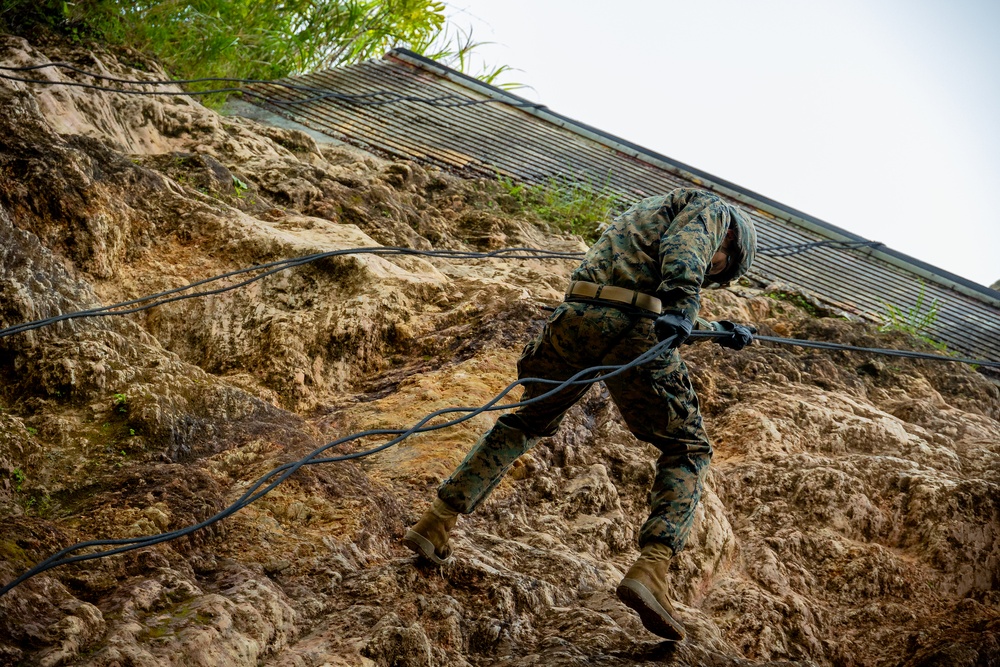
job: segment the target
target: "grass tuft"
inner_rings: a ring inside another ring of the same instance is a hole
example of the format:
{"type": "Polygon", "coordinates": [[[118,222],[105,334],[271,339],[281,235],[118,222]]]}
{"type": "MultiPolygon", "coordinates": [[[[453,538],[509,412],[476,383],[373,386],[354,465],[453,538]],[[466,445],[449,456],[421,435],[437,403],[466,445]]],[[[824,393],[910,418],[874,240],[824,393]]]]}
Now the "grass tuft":
{"type": "Polygon", "coordinates": [[[920,288],[914,305],[906,309],[888,303],[884,303],[884,312],[880,314],[882,322],[879,330],[884,332],[897,331],[913,335],[941,352],[947,352],[947,345],[928,336],[926,330],[937,321],[939,310],[939,303],[937,299],[927,302],[925,284],[920,280],[920,288]]]}
{"type": "Polygon", "coordinates": [[[526,212],[533,213],[559,231],[578,235],[589,243],[595,242],[610,220],[624,208],[621,197],[609,188],[610,176],[601,184],[596,184],[589,178],[575,179],[564,177],[551,177],[543,184],[524,184],[505,177],[498,178],[500,186],[514,205],[512,212],[526,212]]]}

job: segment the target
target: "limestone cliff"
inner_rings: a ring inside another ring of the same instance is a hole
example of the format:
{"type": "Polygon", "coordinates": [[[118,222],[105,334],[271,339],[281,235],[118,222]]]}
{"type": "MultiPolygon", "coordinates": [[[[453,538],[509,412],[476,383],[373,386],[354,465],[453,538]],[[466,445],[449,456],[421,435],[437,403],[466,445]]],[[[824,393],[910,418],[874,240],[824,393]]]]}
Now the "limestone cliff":
{"type": "MultiPolygon", "coordinates": [[[[454,563],[438,569],[419,565],[398,539],[424,509],[435,487],[498,413],[407,441],[371,458],[307,467],[249,508],[184,540],[48,571],[0,598],[0,665],[283,665],[680,665],[998,665],[1000,656],[1000,391],[986,377],[962,366],[759,345],[738,352],[700,343],[685,349],[717,452],[691,544],[675,561],[673,580],[690,638],[679,645],[658,642],[613,595],[635,552],[656,450],[632,439],[598,385],[573,409],[561,431],[524,458],[480,512],[459,522],[454,563]]],[[[264,472],[344,435],[371,428],[406,428],[434,409],[482,404],[513,379],[515,359],[564,289],[572,262],[353,256],[293,268],[237,290],[173,303],[130,316],[79,319],[0,339],[0,582],[6,582],[61,548],[85,539],[144,536],[196,523],[233,501],[264,472]]],[[[480,250],[519,245],[578,251],[582,243],[511,212],[499,190],[408,163],[392,162],[236,117],[223,117],[182,96],[148,97],[0,82],[0,327],[133,298],[255,264],[327,250],[379,245],[480,250]]],[[[704,315],[753,322],[764,332],[871,346],[911,347],[915,342],[805,310],[758,284],[707,294],[704,315]]],[[[61,61],[133,80],[163,76],[155,64],[75,47],[39,47],[2,37],[0,61],[11,66],[61,61]]],[[[33,76],[89,81],[49,68],[33,76]]],[[[359,451],[381,442],[373,437],[339,451],[359,451]]]]}

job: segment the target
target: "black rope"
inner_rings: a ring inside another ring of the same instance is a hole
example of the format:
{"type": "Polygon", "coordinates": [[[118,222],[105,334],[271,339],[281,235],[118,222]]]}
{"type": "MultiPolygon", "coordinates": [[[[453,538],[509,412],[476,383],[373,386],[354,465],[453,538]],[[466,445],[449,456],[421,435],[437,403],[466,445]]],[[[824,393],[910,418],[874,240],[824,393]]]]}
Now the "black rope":
{"type": "Polygon", "coordinates": [[[818,248],[825,247],[831,247],[849,249],[857,249],[867,247],[875,248],[885,245],[881,242],[873,241],[843,241],[827,240],[821,241],[760,247],[757,252],[762,255],[776,258],[787,257],[818,248]]]}
{"type": "MultiPolygon", "coordinates": [[[[234,502],[208,519],[184,528],[159,534],[135,538],[95,540],[78,543],[59,551],[0,588],[0,597],[25,581],[50,569],[64,565],[111,556],[181,538],[211,525],[235,513],[269,493],[303,466],[344,461],[367,457],[395,446],[414,433],[424,433],[454,426],[485,412],[518,408],[543,400],[572,385],[590,384],[613,377],[653,359],[672,346],[672,337],[655,345],[634,360],[622,365],[606,365],[584,369],[564,381],[541,378],[523,378],[512,382],[486,403],[476,408],[464,407],[443,408],[428,414],[408,429],[373,429],[352,434],[325,444],[296,461],[276,467],[258,479],[234,502]],[[385,435],[396,436],[381,445],[362,451],[332,457],[316,458],[330,449],[359,439],[385,435]],[[555,385],[552,389],[532,399],[500,405],[500,401],[516,387],[528,383],[535,383],[555,385]],[[434,418],[453,413],[466,413],[462,416],[438,424],[428,425],[434,418]],[[81,550],[109,545],[115,548],[86,554],[70,555],[81,550]]],[[[825,342],[754,335],[758,341],[832,350],[843,350],[942,361],[956,361],[1000,368],[1000,363],[949,357],[927,353],[887,349],[859,347],[825,342]]],[[[692,331],[690,336],[697,338],[729,336],[728,332],[692,331]]]]}
{"type": "MultiPolygon", "coordinates": [[[[619,366],[598,366],[581,371],[568,380],[561,382],[540,378],[526,378],[513,382],[487,403],[477,408],[448,408],[432,412],[407,430],[378,429],[360,432],[323,445],[298,461],[277,467],[259,479],[235,502],[209,519],[176,531],[138,538],[88,541],[68,547],[51,556],[0,589],[0,597],[33,576],[62,565],[110,556],[180,538],[220,521],[267,494],[303,466],[349,460],[373,455],[397,444],[412,434],[436,430],[458,424],[484,412],[514,408],[544,399],[573,384],[589,384],[618,374],[650,360],[667,348],[669,341],[663,341],[630,363],[619,366]],[[315,458],[329,449],[358,439],[382,435],[395,435],[392,439],[374,448],[342,456],[315,458]],[[555,388],[531,400],[502,405],[496,404],[515,387],[529,382],[556,384],[555,388]],[[434,426],[427,423],[442,415],[461,412],[466,415],[434,426]],[[109,550],[71,556],[74,552],[100,546],[115,546],[109,550]]],[[[97,308],[55,316],[0,329],[0,338],[79,318],[130,314],[179,300],[217,294],[236,289],[278,272],[330,257],[351,254],[394,254],[465,259],[494,258],[521,259],[580,259],[584,253],[543,251],[530,248],[507,248],[487,253],[443,250],[425,251],[396,247],[375,247],[332,251],[272,262],[230,272],[152,295],[97,308]],[[181,294],[197,287],[257,271],[261,273],[224,287],[181,294]]],[[[22,67],[0,66],[4,71],[28,71],[49,67],[63,68],[98,79],[121,84],[154,86],[202,83],[213,81],[251,85],[269,85],[314,95],[296,100],[275,99],[250,89],[230,87],[200,91],[157,91],[116,88],[79,82],[29,79],[0,74],[0,78],[26,83],[70,86],[126,94],[199,96],[220,93],[241,93],[281,107],[330,99],[358,105],[376,106],[405,102],[417,102],[438,107],[463,107],[496,102],[519,107],[543,108],[541,105],[504,99],[471,100],[452,94],[430,98],[403,95],[389,91],[349,94],[280,81],[211,77],[197,79],[136,81],[89,72],[67,63],[46,63],[22,67]]],[[[966,359],[913,351],[860,347],[824,342],[761,336],[754,336],[758,341],[821,349],[853,351],[909,358],[966,363],[1000,369],[1000,363],[984,360],[966,359]]],[[[757,252],[768,257],[785,257],[822,247],[854,249],[884,245],[874,241],[819,241],[763,247],[757,252]]],[[[727,333],[694,331],[692,337],[720,337],[727,333]]]]}
{"type": "MultiPolygon", "coordinates": [[[[224,293],[252,283],[278,272],[331,257],[350,254],[411,255],[465,259],[503,258],[508,259],[581,259],[585,253],[568,251],[548,251],[524,247],[502,249],[490,252],[436,250],[428,251],[400,247],[380,246],[378,247],[346,249],[308,255],[251,266],[208,278],[155,294],[92,309],[72,312],[10,326],[0,330],[0,338],[41,328],[62,321],[91,317],[99,317],[136,313],[164,304],[187,299],[224,293]],[[169,297],[203,285],[256,271],[262,271],[257,275],[225,287],[169,297]]],[[[812,248],[818,244],[800,244],[812,248]]],[[[789,248],[796,246],[782,246],[789,248]]]]}
{"type": "Polygon", "coordinates": [[[40,319],[0,329],[0,338],[44,327],[59,322],[82,318],[131,314],[176,301],[224,293],[252,283],[278,272],[331,257],[354,254],[405,255],[452,258],[457,259],[579,259],[580,253],[540,250],[522,247],[506,248],[488,252],[441,250],[419,250],[402,247],[378,246],[336,250],[266,263],[232,271],[151,295],[96,308],[72,312],[40,319]],[[189,294],[178,294],[204,285],[255,271],[262,271],[257,275],[224,287],[193,292],[189,294]]]}
{"type": "Polygon", "coordinates": [[[613,377],[652,360],[671,347],[674,337],[660,342],[628,363],[620,365],[603,365],[584,369],[563,381],[540,378],[523,378],[512,382],[485,404],[476,408],[462,407],[443,408],[427,415],[406,430],[381,429],[362,431],[325,444],[297,461],[276,467],[254,482],[239,499],[213,516],[199,523],[177,530],[145,537],[86,541],[75,544],[59,551],[0,588],[0,597],[28,579],[58,566],[101,558],[181,538],[229,516],[264,496],[287,479],[302,466],[343,461],[367,457],[396,445],[414,433],[422,433],[442,429],[461,423],[487,411],[505,410],[528,405],[545,399],[572,385],[591,384],[613,377]],[[376,435],[396,435],[384,444],[367,450],[333,457],[316,458],[325,451],[348,442],[376,435]],[[535,398],[502,405],[497,404],[514,388],[529,383],[557,385],[535,398]],[[427,425],[434,418],[451,413],[467,413],[462,416],[439,424],[427,425]],[[75,551],[100,546],[115,546],[108,550],[72,556],[75,551]]]}
{"type": "MultiPolygon", "coordinates": [[[[0,589],[0,596],[32,577],[54,567],[114,555],[180,538],[225,518],[267,494],[302,466],[348,460],[369,456],[394,446],[410,435],[445,428],[462,422],[484,412],[514,408],[542,400],[573,384],[588,384],[618,374],[652,359],[665,350],[672,341],[668,340],[654,346],[631,362],[620,366],[601,366],[585,369],[564,382],[540,378],[526,378],[514,381],[487,403],[477,408],[447,408],[433,412],[406,430],[379,429],[360,432],[326,444],[296,462],[277,467],[259,479],[235,502],[209,519],[176,531],[138,538],[87,541],[68,547],[51,556],[0,589]],[[347,442],[377,435],[395,435],[388,442],[371,449],[335,457],[317,458],[323,452],[347,442]],[[532,400],[498,406],[499,401],[515,387],[529,382],[556,384],[555,388],[532,400]],[[435,425],[427,425],[433,418],[452,413],[467,413],[463,416],[435,425]],[[100,546],[114,546],[109,550],[70,556],[77,551],[100,546]]],[[[434,250],[429,251],[395,247],[372,247],[339,250],[272,262],[201,280],[186,286],[104,307],[60,315],[6,328],[0,331],[0,338],[75,318],[128,314],[178,300],[216,294],[237,288],[277,272],[328,257],[350,254],[394,254],[471,259],[486,258],[529,259],[577,259],[580,253],[542,251],[531,248],[507,248],[489,252],[434,250]],[[222,279],[245,274],[254,271],[262,271],[257,275],[229,286],[185,294],[178,293],[222,279]]],[[[859,347],[834,343],[763,336],[754,336],[758,341],[832,350],[852,351],[929,360],[958,362],[1000,369],[1000,362],[959,358],[913,351],[859,347]]],[[[692,331],[691,337],[720,337],[730,335],[726,332],[692,331]]],[[[655,318],[653,313],[642,313],[644,317],[655,318]]]]}
{"type": "MultiPolygon", "coordinates": [[[[359,254],[423,256],[459,259],[579,259],[582,253],[567,251],[548,251],[525,247],[505,248],[487,252],[448,250],[420,250],[402,247],[379,246],[336,250],[266,263],[240,269],[151,295],[96,308],[57,315],[0,329],[0,338],[37,329],[63,321],[84,318],[131,314],[176,301],[224,293],[260,280],[277,272],[336,256],[359,254]],[[184,294],[180,293],[214,282],[255,271],[261,272],[231,285],[184,294]]],[[[758,340],[826,349],[868,352],[885,355],[961,363],[1000,369],[1000,362],[963,358],[912,351],[875,348],[865,348],[826,342],[771,338],[758,336],[758,340]]],[[[695,331],[691,334],[699,337],[708,333],[695,331]]],[[[644,317],[656,317],[650,313],[642,311],[644,317]]]]}
{"type": "Polygon", "coordinates": [[[0,66],[0,70],[11,71],[27,71],[50,67],[62,68],[98,79],[121,84],[155,86],[188,84],[209,82],[238,83],[248,85],[270,85],[313,95],[309,97],[291,100],[269,97],[250,88],[240,87],[228,87],[198,91],[169,91],[116,88],[74,81],[55,81],[44,79],[31,79],[0,74],[0,78],[17,82],[50,85],[62,85],[102,91],[136,95],[156,95],[161,96],[180,95],[193,97],[225,93],[240,93],[277,106],[292,106],[330,99],[361,106],[379,106],[404,102],[414,102],[436,107],[460,107],[499,103],[521,108],[545,108],[544,105],[501,98],[490,98],[471,100],[456,94],[448,94],[436,97],[422,97],[402,94],[386,90],[360,94],[350,94],[278,80],[267,80],[224,77],[207,77],[195,79],[169,80],[130,80],[91,72],[67,63],[46,63],[29,66],[17,67],[0,66]]]}
{"type": "MultiPolygon", "coordinates": [[[[508,259],[581,259],[585,253],[573,251],[552,251],[523,247],[506,248],[488,252],[440,250],[419,250],[402,247],[380,246],[374,247],[347,249],[318,253],[260,264],[204,279],[184,286],[142,297],[97,308],[63,314],[7,327],[0,330],[0,338],[44,327],[58,322],[82,318],[130,314],[175,301],[223,293],[249,284],[281,271],[336,256],[352,254],[409,255],[463,259],[503,258],[508,259]],[[173,296],[203,285],[261,270],[258,275],[225,287],[173,296]]],[[[805,250],[824,245],[844,243],[832,241],[772,247],[786,249],[799,248],[805,250]]],[[[762,248],[759,252],[765,252],[770,248],[762,248]]]]}
{"type": "MultiPolygon", "coordinates": [[[[829,342],[758,335],[754,333],[754,340],[764,342],[819,349],[869,353],[873,354],[926,360],[952,362],[979,366],[1000,369],[1000,362],[943,355],[907,350],[902,350],[887,348],[872,348],[855,346],[829,342]]],[[[691,337],[718,337],[722,335],[730,335],[727,333],[700,331],[691,331],[691,337]]]]}

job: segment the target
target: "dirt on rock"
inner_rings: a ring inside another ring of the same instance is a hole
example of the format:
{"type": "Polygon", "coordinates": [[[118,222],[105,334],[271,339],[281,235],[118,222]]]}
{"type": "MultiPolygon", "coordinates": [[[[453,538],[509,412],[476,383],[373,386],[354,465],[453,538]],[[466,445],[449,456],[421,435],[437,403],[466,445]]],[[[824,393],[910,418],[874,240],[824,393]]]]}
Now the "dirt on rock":
{"type": "MultiPolygon", "coordinates": [[[[429,504],[434,489],[499,413],[485,413],[450,428],[416,435],[374,456],[304,466],[266,495],[220,522],[167,543],[47,570],[0,597],[0,665],[295,666],[761,665],[983,667],[1000,664],[1000,391],[996,382],[962,365],[758,344],[737,352],[701,342],[684,348],[716,451],[690,543],[672,564],[671,578],[689,638],[677,644],[657,640],[613,592],[635,555],[657,450],[631,437],[601,384],[592,388],[557,433],[524,457],[477,514],[459,520],[452,563],[432,568],[417,562],[398,540],[429,504]]],[[[0,583],[6,583],[63,548],[89,539],[132,539],[197,525],[243,496],[267,473],[337,439],[371,429],[404,430],[435,410],[484,404],[514,379],[514,360],[564,292],[572,261],[469,258],[346,254],[283,270],[237,289],[178,300],[130,315],[68,319],[0,338],[0,583]]],[[[475,251],[517,246],[579,252],[585,245],[503,205],[499,187],[313,140],[306,134],[218,114],[182,96],[148,97],[0,81],[0,328],[134,299],[258,264],[329,251],[384,246],[475,251]]],[[[761,332],[874,347],[912,347],[918,341],[805,308],[765,285],[747,282],[705,294],[704,317],[754,322],[761,332]]],[[[102,50],[1,37],[0,59],[6,66],[65,61],[89,70],[140,81],[164,76],[152,62],[139,69],[102,50]]],[[[321,456],[360,453],[392,437],[382,434],[342,443],[321,456]]],[[[90,81],[67,70],[39,69],[33,75],[57,81],[90,81]]]]}

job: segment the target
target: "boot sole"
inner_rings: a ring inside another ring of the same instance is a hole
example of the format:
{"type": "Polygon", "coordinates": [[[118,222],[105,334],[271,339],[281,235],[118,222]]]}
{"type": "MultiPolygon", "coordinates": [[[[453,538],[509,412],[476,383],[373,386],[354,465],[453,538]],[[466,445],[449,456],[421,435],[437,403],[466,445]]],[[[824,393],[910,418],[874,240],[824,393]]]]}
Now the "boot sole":
{"type": "Polygon", "coordinates": [[[434,545],[427,538],[412,530],[407,530],[403,540],[403,544],[420,556],[436,564],[441,565],[447,564],[451,557],[443,559],[437,556],[434,545]]]}
{"type": "Polygon", "coordinates": [[[686,635],[682,626],[674,620],[664,607],[658,603],[651,591],[640,583],[631,579],[624,579],[616,590],[616,594],[620,601],[630,608],[638,613],[644,627],[652,633],[667,640],[682,641],[686,635]]]}

